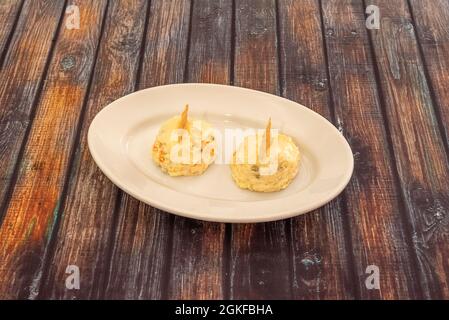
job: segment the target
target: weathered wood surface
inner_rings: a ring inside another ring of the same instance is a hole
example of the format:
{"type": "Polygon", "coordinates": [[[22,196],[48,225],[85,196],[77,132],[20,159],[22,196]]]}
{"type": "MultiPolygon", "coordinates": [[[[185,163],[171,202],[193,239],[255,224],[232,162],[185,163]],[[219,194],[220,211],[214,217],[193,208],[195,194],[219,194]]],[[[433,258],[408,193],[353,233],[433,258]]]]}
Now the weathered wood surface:
{"type": "Polygon", "coordinates": [[[47,271],[44,274],[43,287],[40,291],[39,298],[74,299],[102,298],[102,285],[109,270],[110,246],[110,239],[115,226],[115,213],[118,190],[101,172],[95,164],[87,148],[87,136],[88,128],[94,117],[102,108],[114,100],[134,90],[137,76],[147,9],[146,0],[120,0],[111,3],[107,13],[91,87],[87,100],[85,115],[82,121],[80,139],[72,165],[72,175],[68,186],[66,204],[60,209],[64,216],[61,222],[54,244],[54,252],[47,271]],[[80,269],[80,284],[92,284],[88,286],[81,285],[80,290],[67,290],[64,280],[67,265],[77,265],[80,269]]]}
{"type": "Polygon", "coordinates": [[[354,153],[355,167],[353,176],[343,195],[343,200],[349,225],[350,249],[353,261],[353,272],[351,281],[355,286],[356,296],[363,299],[372,298],[392,299],[397,298],[417,298],[416,277],[413,267],[414,263],[410,256],[410,240],[399,195],[400,191],[396,186],[396,179],[392,155],[390,151],[386,123],[382,113],[378,87],[363,13],[365,9],[361,1],[343,0],[324,0],[322,10],[333,108],[337,125],[348,140],[354,153]],[[369,265],[377,265],[381,273],[380,282],[381,290],[368,290],[365,285],[366,269],[369,265]]]}
{"type": "MultiPolygon", "coordinates": [[[[0,258],[1,262],[0,296],[7,297],[34,298],[38,293],[43,268],[45,264],[55,225],[59,217],[59,208],[77,132],[77,124],[83,109],[83,103],[90,80],[90,74],[96,58],[95,52],[98,44],[106,1],[98,1],[87,6],[87,1],[77,1],[85,23],[75,32],[64,27],[64,21],[60,28],[57,42],[51,60],[47,76],[35,109],[35,117],[29,132],[11,198],[5,209],[3,222],[0,229],[0,258]]],[[[57,6],[51,14],[60,13],[57,6]]],[[[17,115],[14,110],[11,115],[17,115]]]]}
{"type": "MultiPolygon", "coordinates": [[[[439,121],[440,131],[444,133],[445,137],[446,156],[449,154],[449,92],[446,87],[449,80],[449,34],[447,26],[449,23],[449,2],[441,0],[433,1],[419,1],[411,0],[411,13],[416,30],[418,40],[419,38],[418,46],[420,46],[424,67],[424,72],[426,72],[430,94],[432,96],[435,110],[432,121],[432,125],[437,132],[435,121],[439,121]]],[[[449,205],[447,188],[433,199],[435,202],[434,207],[430,208],[430,212],[433,216],[428,223],[429,234],[435,234],[430,237],[433,248],[427,255],[431,258],[430,263],[436,260],[437,264],[437,277],[433,279],[433,284],[441,289],[441,297],[448,298],[448,243],[447,239],[449,219],[448,206],[449,205]],[[442,233],[446,234],[446,238],[440,237],[442,233]]]]}
{"type": "Polygon", "coordinates": [[[427,81],[407,3],[407,1],[371,1],[383,11],[382,26],[378,32],[372,32],[373,46],[376,58],[381,90],[391,136],[391,141],[407,214],[411,226],[413,246],[418,261],[420,284],[425,297],[436,299],[449,296],[449,287],[447,281],[449,277],[448,263],[449,259],[449,226],[448,222],[449,200],[448,184],[449,178],[449,164],[443,141],[436,118],[435,109],[427,81]]]}
{"type": "Polygon", "coordinates": [[[445,132],[446,148],[449,143],[449,90],[447,90],[447,84],[449,80],[449,31],[447,27],[449,20],[449,2],[444,0],[427,0],[423,1],[411,0],[410,2],[413,21],[415,27],[416,36],[419,40],[418,44],[422,50],[423,58],[423,63],[428,74],[429,88],[434,98],[436,112],[440,114],[441,130],[445,132]]]}
{"type": "MultiPolygon", "coordinates": [[[[449,154],[449,93],[447,89],[447,84],[449,80],[449,34],[446,26],[449,22],[449,2],[440,0],[438,1],[410,1],[411,5],[411,9],[422,55],[423,63],[427,72],[429,89],[434,102],[435,112],[435,120],[440,122],[440,131],[444,132],[445,136],[446,155],[449,154]]],[[[449,219],[448,209],[447,186],[445,192],[440,193],[432,212],[434,216],[428,222],[430,233],[436,234],[432,237],[433,249],[427,254],[438,261],[438,273],[434,283],[437,286],[441,288],[441,297],[447,299],[448,295],[448,252],[447,238],[449,219]],[[438,203],[444,200],[444,207],[438,203]],[[442,233],[446,235],[445,238],[441,237],[442,233]],[[443,278],[446,273],[446,279],[443,278]],[[440,267],[444,267],[443,271],[440,267]]]]}
{"type": "Polygon", "coordinates": [[[16,23],[17,23],[21,10],[24,0],[19,1],[17,0],[4,0],[0,2],[0,21],[2,22],[2,26],[0,29],[0,68],[4,58],[8,44],[13,35],[16,23]]]}
{"type": "MultiPolygon", "coordinates": [[[[52,50],[52,40],[55,36],[60,16],[62,15],[63,3],[52,1],[25,1],[15,32],[7,49],[0,75],[1,84],[0,89],[0,165],[1,169],[0,174],[0,208],[4,208],[5,200],[11,180],[15,171],[15,165],[32,115],[32,111],[47,70],[47,62],[52,50]]],[[[0,218],[5,214],[1,211],[0,218]]]]}
{"type": "Polygon", "coordinates": [[[352,0],[112,0],[90,1],[0,0],[0,269],[0,299],[83,299],[96,298],[177,299],[239,299],[344,299],[449,298],[448,253],[449,181],[449,95],[445,87],[449,79],[449,3],[444,0],[378,0],[374,1],[352,0]],[[238,85],[281,95],[309,107],[334,122],[351,144],[355,159],[355,174],[343,194],[322,208],[305,215],[274,223],[229,225],[203,222],[174,216],[141,203],[116,188],[94,164],[87,147],[87,130],[95,114],[112,101],[135,90],[165,84],[185,82],[207,82],[238,85]],[[379,6],[382,19],[379,31],[365,29],[365,8],[369,3],[379,6]],[[72,264],[80,267],[81,290],[69,290],[65,287],[66,267],[72,264]],[[367,266],[374,264],[380,268],[380,290],[368,290],[365,284],[367,266]],[[78,5],[81,19],[80,30],[65,28],[67,5],[78,5]]]}

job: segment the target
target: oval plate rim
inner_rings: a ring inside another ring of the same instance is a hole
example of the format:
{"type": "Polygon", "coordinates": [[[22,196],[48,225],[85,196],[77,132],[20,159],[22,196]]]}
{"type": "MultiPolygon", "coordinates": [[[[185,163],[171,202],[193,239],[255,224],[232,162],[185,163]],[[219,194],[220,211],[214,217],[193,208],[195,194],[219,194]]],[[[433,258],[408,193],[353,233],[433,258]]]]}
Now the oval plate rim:
{"type": "Polygon", "coordinates": [[[108,104],[97,113],[89,126],[87,138],[89,151],[95,163],[107,178],[120,189],[138,200],[156,208],[173,214],[189,218],[205,221],[224,223],[252,223],[276,221],[301,215],[309,212],[321,207],[336,198],[342,192],[349,182],[352,176],[354,168],[354,160],[352,151],[348,142],[340,131],[330,122],[320,114],[308,108],[301,104],[283,97],[261,91],[232,85],[228,85],[205,83],[181,83],[177,84],[171,84],[152,87],[136,91],[119,98],[108,104]],[[199,214],[184,210],[178,207],[168,205],[155,199],[150,199],[143,197],[129,188],[110,170],[96,150],[94,143],[94,133],[96,120],[103,116],[113,106],[123,100],[132,96],[159,89],[179,86],[206,87],[223,87],[246,91],[250,94],[264,95],[272,99],[279,99],[293,103],[304,109],[303,111],[308,112],[321,119],[326,125],[330,125],[341,141],[347,155],[350,155],[347,169],[339,184],[335,188],[319,201],[312,202],[309,206],[305,206],[300,210],[292,208],[288,210],[279,211],[275,214],[267,215],[261,215],[257,217],[251,216],[243,216],[239,219],[222,217],[218,218],[211,214],[199,214]]]}

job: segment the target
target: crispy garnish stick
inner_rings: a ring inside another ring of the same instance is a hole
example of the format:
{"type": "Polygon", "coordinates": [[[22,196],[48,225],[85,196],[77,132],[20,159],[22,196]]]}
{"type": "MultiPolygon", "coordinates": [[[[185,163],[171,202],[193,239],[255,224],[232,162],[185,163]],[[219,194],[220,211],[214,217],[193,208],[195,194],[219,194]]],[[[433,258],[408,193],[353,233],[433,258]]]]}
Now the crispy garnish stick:
{"type": "MultiPolygon", "coordinates": [[[[187,129],[186,126],[187,126],[188,114],[189,105],[187,104],[186,103],[184,111],[182,112],[181,117],[179,124],[179,129],[187,129]]],[[[178,136],[178,142],[180,143],[182,140],[182,136],[178,136]]]]}
{"type": "Polygon", "coordinates": [[[181,129],[185,129],[187,124],[188,116],[188,112],[189,106],[190,105],[186,104],[185,108],[181,115],[181,119],[179,124],[179,128],[181,129]]]}
{"type": "Polygon", "coordinates": [[[265,134],[266,154],[270,153],[269,152],[270,147],[271,143],[271,117],[270,117],[267,125],[265,134]]]}

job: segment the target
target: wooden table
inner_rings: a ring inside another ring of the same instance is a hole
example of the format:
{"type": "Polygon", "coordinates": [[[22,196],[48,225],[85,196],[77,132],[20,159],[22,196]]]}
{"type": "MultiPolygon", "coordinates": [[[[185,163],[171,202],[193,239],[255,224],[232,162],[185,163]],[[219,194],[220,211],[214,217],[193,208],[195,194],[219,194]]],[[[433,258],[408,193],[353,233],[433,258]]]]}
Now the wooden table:
{"type": "Polygon", "coordinates": [[[45,299],[135,298],[140,299],[386,299],[449,298],[449,0],[151,0],[69,0],[1,0],[0,9],[0,298],[45,299]],[[100,171],[89,154],[86,141],[88,127],[96,113],[110,102],[138,89],[178,82],[210,82],[248,87],[280,95],[305,105],[331,120],[350,142],[355,157],[355,172],[349,185],[338,198],[316,211],[284,221],[255,224],[230,224],[208,223],[175,216],[145,205],[117,189],[100,171]],[[370,3],[380,7],[380,30],[367,30],[365,9],[370,3]],[[66,288],[66,278],[71,275],[69,264],[80,267],[80,290],[66,288]],[[375,274],[378,266],[380,290],[365,284],[375,274]],[[75,28],[78,9],[80,20],[79,29],[75,28]]]}

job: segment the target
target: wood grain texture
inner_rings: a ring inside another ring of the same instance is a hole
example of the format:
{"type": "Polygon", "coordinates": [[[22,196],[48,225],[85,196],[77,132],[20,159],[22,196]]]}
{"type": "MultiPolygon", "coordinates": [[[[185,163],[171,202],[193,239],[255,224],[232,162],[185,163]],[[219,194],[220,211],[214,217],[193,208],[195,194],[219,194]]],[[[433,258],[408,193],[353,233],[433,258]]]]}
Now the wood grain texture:
{"type": "Polygon", "coordinates": [[[37,95],[42,83],[48,57],[51,50],[52,40],[56,33],[57,25],[63,9],[63,1],[26,1],[5,58],[3,67],[0,71],[0,80],[2,84],[0,88],[0,163],[1,169],[0,174],[0,209],[4,204],[6,194],[12,178],[21,146],[30,121],[30,117],[37,95]]]}
{"type": "Polygon", "coordinates": [[[54,253],[47,265],[47,270],[44,274],[42,288],[39,295],[39,299],[100,299],[103,294],[103,284],[109,268],[110,261],[109,250],[111,234],[115,227],[114,217],[119,190],[103,175],[92,159],[87,144],[87,134],[89,126],[95,116],[100,110],[111,102],[134,90],[138,72],[140,52],[147,10],[147,0],[119,0],[110,2],[107,14],[92,83],[87,102],[86,111],[74,160],[65,204],[60,211],[63,217],[55,241],[54,253]],[[68,265],[77,265],[80,269],[80,290],[67,290],[64,279],[68,276],[65,272],[68,265]]]}
{"type": "MultiPolygon", "coordinates": [[[[322,208],[310,213],[291,219],[291,242],[293,265],[293,298],[298,299],[349,299],[355,297],[354,286],[351,282],[352,261],[349,255],[345,240],[346,232],[341,202],[344,198],[340,197],[322,208]]],[[[283,96],[302,104],[317,112],[332,121],[329,102],[330,97],[320,15],[320,6],[318,0],[307,0],[303,1],[289,0],[278,0],[278,7],[280,46],[280,56],[282,92],[283,96]]]]}
{"type": "Polygon", "coordinates": [[[368,36],[365,26],[365,7],[361,1],[345,0],[323,0],[322,9],[333,105],[337,125],[348,140],[354,153],[355,165],[353,177],[344,194],[351,239],[351,250],[355,265],[354,283],[357,297],[365,299],[378,299],[417,298],[419,294],[410,251],[400,198],[400,192],[397,188],[390,151],[381,108],[368,36]],[[379,266],[380,274],[380,290],[368,290],[365,285],[367,265],[379,266]]]}
{"type": "Polygon", "coordinates": [[[447,26],[449,25],[449,2],[444,0],[420,0],[422,1],[411,0],[410,2],[416,29],[416,34],[424,56],[423,61],[428,73],[428,79],[430,87],[433,91],[436,107],[440,114],[444,133],[445,134],[446,144],[449,144],[449,90],[447,90],[447,83],[449,83],[449,31],[447,26]]]}
{"type": "MultiPolygon", "coordinates": [[[[181,217],[174,217],[173,244],[169,280],[168,297],[175,299],[223,299],[225,295],[223,283],[227,278],[223,273],[224,267],[227,262],[226,250],[224,250],[225,240],[225,224],[205,222],[181,217]]],[[[232,1],[224,0],[217,1],[195,0],[192,10],[190,44],[189,48],[188,71],[186,77],[187,82],[204,82],[229,84],[230,80],[231,54],[231,29],[233,10],[232,1]]],[[[191,105],[193,111],[195,106],[191,105]]]]}
{"type": "Polygon", "coordinates": [[[140,88],[143,88],[173,83],[180,83],[184,80],[189,28],[191,0],[175,0],[166,2],[161,0],[152,1],[148,30],[146,37],[146,44],[142,75],[140,79],[140,88]]]}
{"type": "MultiPolygon", "coordinates": [[[[429,84],[432,90],[435,106],[439,114],[441,123],[441,129],[444,133],[446,141],[446,154],[448,155],[447,145],[449,144],[449,92],[447,89],[447,83],[449,83],[449,34],[447,26],[449,25],[449,2],[441,0],[433,1],[418,1],[412,0],[410,2],[417,34],[423,55],[423,62],[427,71],[429,84]]],[[[436,213],[439,213],[434,220],[430,220],[430,231],[440,224],[448,224],[448,210],[443,211],[439,206],[436,213]],[[438,221],[438,225],[434,223],[438,221]]],[[[449,270],[447,254],[448,250],[443,246],[439,247],[446,256],[445,271],[449,270]]],[[[447,276],[442,296],[448,300],[447,287],[449,281],[447,276]]],[[[438,248],[434,248],[437,250],[434,254],[439,255],[438,248]]],[[[444,260],[439,259],[443,264],[444,260]]],[[[446,196],[448,188],[446,187],[446,196]]]]}
{"type": "Polygon", "coordinates": [[[0,269],[0,296],[6,298],[33,298],[37,295],[43,266],[48,250],[48,245],[53,234],[55,222],[59,214],[59,205],[76,133],[77,126],[95,58],[95,53],[100,34],[100,29],[106,1],[98,1],[92,4],[81,0],[76,2],[79,7],[83,22],[77,32],[61,28],[44,87],[36,111],[36,116],[29,134],[12,197],[6,210],[4,220],[0,230],[0,259],[2,263],[0,269]]]}
{"type": "MultiPolygon", "coordinates": [[[[291,268],[289,254],[287,221],[252,224],[232,224],[230,280],[230,299],[283,299],[291,298],[291,268]]],[[[241,86],[276,94],[280,93],[279,87],[276,27],[276,8],[275,1],[269,0],[236,0],[236,38],[235,47],[234,82],[237,86],[241,86]]]]}
{"type": "Polygon", "coordinates": [[[449,255],[449,196],[448,191],[449,165],[443,141],[436,118],[434,106],[422,63],[410,14],[406,1],[372,1],[383,12],[380,30],[371,33],[386,113],[388,120],[397,168],[404,198],[412,229],[414,250],[417,256],[422,290],[426,298],[449,298],[449,271],[448,267],[449,255]]]}
{"type": "Polygon", "coordinates": [[[24,0],[2,0],[0,3],[0,19],[1,23],[0,32],[0,68],[2,63],[3,57],[5,56],[9,40],[10,40],[13,34],[15,25],[19,16],[24,0]]]}
{"type": "Polygon", "coordinates": [[[231,58],[232,36],[233,10],[232,1],[226,0],[211,1],[205,0],[195,0],[192,10],[191,25],[190,45],[188,65],[188,71],[186,77],[187,82],[197,82],[210,83],[229,84],[231,71],[231,58]]]}
{"type": "MultiPolygon", "coordinates": [[[[106,285],[105,298],[115,298],[154,299],[167,298],[168,257],[170,257],[173,216],[144,204],[123,193],[123,199],[117,215],[117,228],[112,247],[113,248],[110,272],[106,285]]],[[[184,74],[187,52],[190,9],[190,1],[180,0],[167,1],[161,0],[152,0],[148,29],[145,39],[145,44],[142,71],[139,82],[140,89],[164,84],[182,82],[184,78],[184,74]]]]}

